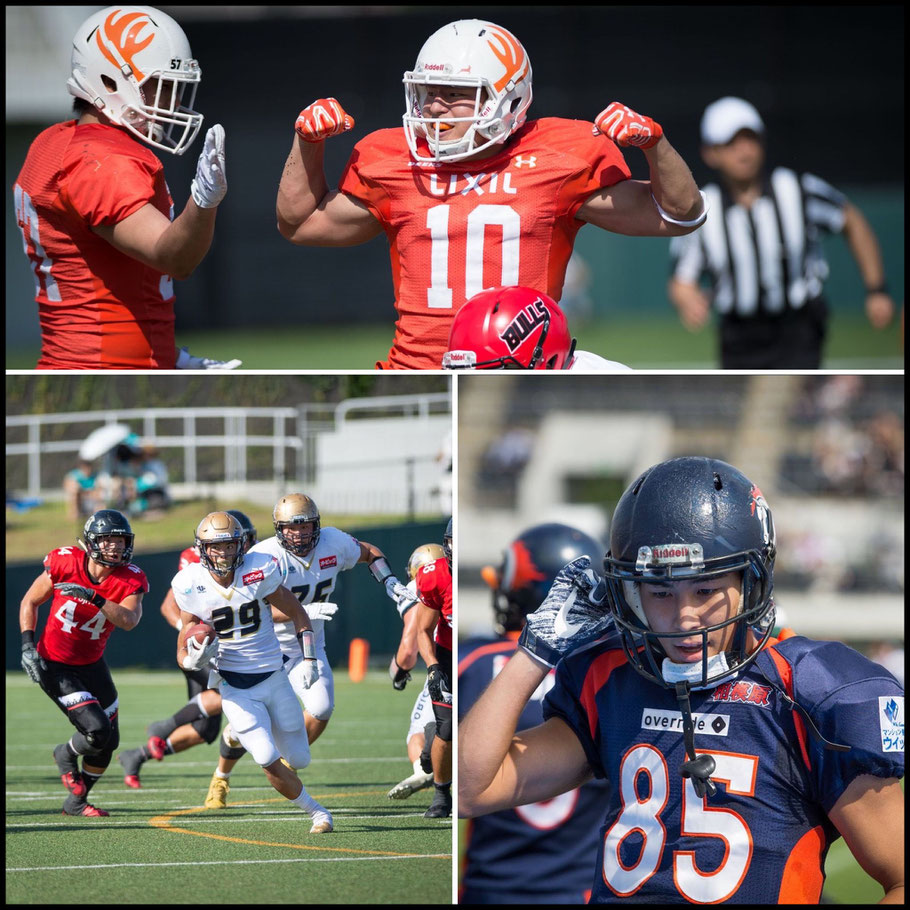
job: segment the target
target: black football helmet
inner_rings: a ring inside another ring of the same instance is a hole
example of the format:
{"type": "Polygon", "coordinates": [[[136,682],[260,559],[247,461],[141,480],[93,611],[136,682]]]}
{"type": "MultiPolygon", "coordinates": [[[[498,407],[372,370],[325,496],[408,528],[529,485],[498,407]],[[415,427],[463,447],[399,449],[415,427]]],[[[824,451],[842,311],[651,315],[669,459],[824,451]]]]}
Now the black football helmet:
{"type": "Polygon", "coordinates": [[[103,509],[97,511],[87,519],[83,531],[82,542],[90,558],[94,561],[102,565],[115,567],[129,564],[132,558],[135,536],[127,519],[121,512],[111,509],[103,509]],[[111,561],[104,556],[99,546],[101,539],[109,536],[123,536],[125,540],[125,546],[118,561],[111,561]]]}
{"type": "Polygon", "coordinates": [[[592,537],[577,529],[561,523],[544,523],[525,530],[506,547],[500,567],[486,566],[481,575],[493,590],[494,627],[498,634],[520,630],[524,625],[526,616],[538,608],[546,596],[557,574],[566,564],[583,555],[589,556],[596,567],[605,547],[592,537]]]}
{"type": "Polygon", "coordinates": [[[242,551],[245,553],[254,545],[258,542],[257,530],[248,516],[239,510],[235,509],[228,509],[227,513],[235,518],[240,524],[243,531],[243,538],[242,551]]]}
{"type": "Polygon", "coordinates": [[[450,569],[452,566],[452,553],[453,531],[453,522],[450,516],[444,535],[443,544],[443,550],[450,569]]]}
{"type": "MultiPolygon", "coordinates": [[[[640,475],[622,495],[613,514],[609,549],[604,560],[607,599],[630,663],[645,678],[673,690],[674,685],[664,680],[660,666],[666,656],[655,633],[650,632],[639,594],[640,583],[667,584],[681,580],[706,579],[732,572],[742,572],[742,592],[739,613],[724,622],[694,631],[702,637],[705,655],[709,633],[735,623],[736,630],[730,650],[725,655],[728,669],[720,678],[751,663],[770,637],[774,627],[773,568],[776,551],[772,515],[759,488],[734,467],[722,461],[706,457],[680,457],[657,464],[640,475]],[[749,654],[747,630],[751,627],[761,643],[749,654]]],[[[709,686],[713,682],[708,660],[703,660],[701,686],[709,686]]],[[[692,631],[660,636],[664,638],[692,638],[692,631]]]]}

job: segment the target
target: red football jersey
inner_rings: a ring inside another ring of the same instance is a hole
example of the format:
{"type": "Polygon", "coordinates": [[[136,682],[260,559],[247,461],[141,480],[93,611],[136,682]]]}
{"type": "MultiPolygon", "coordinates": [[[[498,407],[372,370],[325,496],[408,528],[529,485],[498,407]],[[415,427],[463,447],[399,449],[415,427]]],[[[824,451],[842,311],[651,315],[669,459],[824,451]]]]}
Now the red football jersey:
{"type": "Polygon", "coordinates": [[[452,650],[452,625],[453,621],[452,596],[453,581],[447,559],[443,557],[421,567],[416,576],[418,596],[425,605],[443,614],[436,625],[435,640],[440,646],[452,650]]]}
{"type": "Polygon", "coordinates": [[[122,368],[126,369],[175,368],[176,358],[174,327],[174,294],[172,278],[122,253],[90,229],[95,226],[116,224],[150,203],[172,220],[173,206],[161,163],[154,153],[121,129],[105,124],[76,125],[76,121],[65,121],[42,131],[32,144],[14,187],[16,213],[26,252],[36,279],[36,292],[42,336],[42,351],[37,368],[70,369],[122,368]]]}
{"type": "Polygon", "coordinates": [[[435,165],[413,161],[402,128],[374,131],[356,145],[340,181],[340,190],[362,201],[382,224],[389,240],[396,307],[399,316],[392,348],[382,368],[441,369],[454,313],[465,301],[486,288],[510,285],[532,286],[559,301],[575,237],[584,222],[575,218],[578,209],[597,190],[629,178],[630,172],[618,147],[604,135],[594,137],[589,121],[545,118],[528,122],[490,159],[435,165]]]}
{"type": "MultiPolygon", "coordinates": [[[[100,659],[114,626],[98,608],[87,602],[66,597],[55,590],[46,624],[37,645],[38,652],[43,658],[71,665],[86,665],[100,659]]],[[[146,575],[138,566],[131,564],[117,568],[100,583],[93,582],[87,572],[87,553],[76,547],[63,547],[50,552],[44,559],[45,570],[54,584],[68,582],[88,587],[116,603],[121,603],[130,595],[147,592],[149,587],[146,575]]]]}
{"type": "Polygon", "coordinates": [[[200,561],[199,551],[194,545],[183,550],[180,555],[178,571],[182,570],[192,563],[199,563],[200,561]]]}

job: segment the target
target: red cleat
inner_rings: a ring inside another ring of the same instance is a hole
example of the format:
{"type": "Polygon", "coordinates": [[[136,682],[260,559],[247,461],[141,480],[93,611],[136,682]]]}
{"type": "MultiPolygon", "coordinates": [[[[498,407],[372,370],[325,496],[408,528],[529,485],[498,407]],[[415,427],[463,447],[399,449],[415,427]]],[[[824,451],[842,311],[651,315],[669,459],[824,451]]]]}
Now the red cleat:
{"type": "Polygon", "coordinates": [[[138,775],[134,774],[132,775],[125,775],[124,780],[125,785],[131,788],[136,789],[141,789],[141,783],[138,775]]]}
{"type": "Polygon", "coordinates": [[[152,758],[158,761],[162,760],[165,754],[167,748],[167,744],[165,740],[157,736],[151,736],[148,740],[146,748],[152,758]]]}
{"type": "Polygon", "coordinates": [[[84,797],[87,793],[87,789],[85,784],[78,772],[74,773],[68,773],[61,775],[61,780],[65,788],[78,798],[84,797]]]}
{"type": "Polygon", "coordinates": [[[84,797],[88,791],[79,770],[77,759],[70,754],[64,743],[55,747],[53,756],[60,772],[63,786],[76,797],[84,797]]]}
{"type": "Polygon", "coordinates": [[[90,804],[85,803],[78,812],[68,812],[65,808],[62,810],[62,814],[67,815],[71,815],[87,817],[108,817],[109,813],[90,804]]]}

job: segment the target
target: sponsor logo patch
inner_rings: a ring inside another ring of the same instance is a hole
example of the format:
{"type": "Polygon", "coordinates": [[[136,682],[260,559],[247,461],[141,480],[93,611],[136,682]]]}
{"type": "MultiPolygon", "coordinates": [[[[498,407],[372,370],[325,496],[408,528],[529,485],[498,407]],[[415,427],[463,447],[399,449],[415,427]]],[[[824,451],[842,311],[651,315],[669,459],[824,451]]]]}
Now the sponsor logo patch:
{"type": "Polygon", "coordinates": [[[882,696],[878,698],[879,706],[879,719],[883,752],[904,752],[904,696],[882,696]]]}
{"type": "Polygon", "coordinates": [[[256,582],[261,582],[264,578],[263,570],[256,570],[242,576],[242,584],[247,585],[256,582]]]}
{"type": "Polygon", "coordinates": [[[771,707],[771,688],[754,682],[734,680],[718,686],[711,697],[714,702],[742,703],[756,705],[767,708],[771,707]]]}
{"type": "Polygon", "coordinates": [[[337,566],[337,556],[333,555],[332,556],[324,557],[319,559],[319,565],[320,569],[337,566]]]}
{"type": "MultiPolygon", "coordinates": [[[[642,715],[641,728],[650,730],[684,732],[681,712],[658,709],[644,708],[642,715]]],[[[727,736],[730,725],[730,716],[723,714],[691,714],[695,733],[727,736]]]]}

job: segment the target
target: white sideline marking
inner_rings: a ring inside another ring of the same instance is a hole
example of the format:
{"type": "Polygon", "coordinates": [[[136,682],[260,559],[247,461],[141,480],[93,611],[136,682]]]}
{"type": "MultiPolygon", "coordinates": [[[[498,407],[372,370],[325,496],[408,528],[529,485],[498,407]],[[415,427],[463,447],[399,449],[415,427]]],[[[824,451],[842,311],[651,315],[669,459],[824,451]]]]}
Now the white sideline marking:
{"type": "Polygon", "coordinates": [[[95,865],[23,867],[8,868],[6,872],[69,871],[79,871],[93,869],[114,869],[129,868],[233,865],[254,864],[259,865],[279,863],[336,862],[353,862],[383,860],[407,860],[427,858],[440,858],[451,859],[451,854],[431,854],[413,855],[385,856],[379,857],[371,856],[343,858],[339,857],[313,858],[308,857],[266,860],[261,859],[247,860],[214,861],[136,863],[101,864],[95,865]]]}

